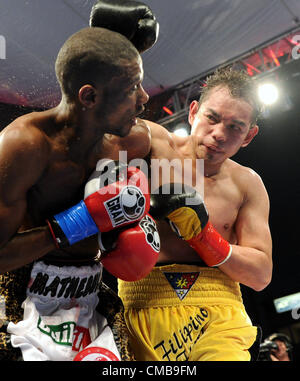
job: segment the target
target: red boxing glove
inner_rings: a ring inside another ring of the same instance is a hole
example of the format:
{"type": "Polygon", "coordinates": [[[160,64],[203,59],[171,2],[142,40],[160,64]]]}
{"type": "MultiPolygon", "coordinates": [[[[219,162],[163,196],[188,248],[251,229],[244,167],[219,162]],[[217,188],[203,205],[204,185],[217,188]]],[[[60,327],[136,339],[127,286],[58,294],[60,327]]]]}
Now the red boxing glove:
{"type": "Polygon", "coordinates": [[[158,192],[154,192],[151,197],[151,204],[150,213],[156,218],[165,218],[169,221],[170,225],[179,237],[188,242],[191,247],[195,250],[203,261],[209,266],[219,266],[224,263],[230,258],[232,250],[231,246],[213,227],[209,221],[209,217],[204,203],[199,193],[192,188],[185,185],[182,193],[175,192],[176,189],[183,189],[177,186],[181,184],[170,184],[170,188],[168,193],[164,192],[163,187],[159,188],[158,192]]]}
{"type": "Polygon", "coordinates": [[[109,160],[100,160],[94,173],[85,186],[84,199],[74,206],[56,215],[47,221],[55,242],[59,248],[68,246],[73,244],[99,232],[106,232],[121,226],[129,225],[140,220],[149,211],[150,203],[150,198],[147,178],[143,172],[137,168],[133,167],[127,168],[126,164],[109,160]]]}
{"type": "Polygon", "coordinates": [[[97,169],[89,180],[85,187],[84,198],[84,202],[93,220],[101,232],[106,232],[123,225],[127,225],[140,220],[149,210],[150,206],[150,199],[148,181],[144,173],[139,169],[135,167],[127,167],[124,163],[122,168],[119,163],[111,160],[104,161],[100,160],[101,164],[97,165],[97,169]]]}
{"type": "Polygon", "coordinates": [[[101,251],[101,261],[105,269],[114,276],[125,281],[137,281],[148,275],[156,263],[160,250],[160,240],[155,221],[150,215],[146,215],[139,223],[125,230],[119,231],[115,230],[107,233],[99,233],[98,238],[101,251]]]}
{"type": "Polygon", "coordinates": [[[198,253],[201,258],[207,265],[212,267],[219,266],[226,262],[230,258],[232,250],[232,246],[217,232],[209,221],[208,221],[206,225],[202,231],[198,235],[187,241],[192,248],[198,253]]]}

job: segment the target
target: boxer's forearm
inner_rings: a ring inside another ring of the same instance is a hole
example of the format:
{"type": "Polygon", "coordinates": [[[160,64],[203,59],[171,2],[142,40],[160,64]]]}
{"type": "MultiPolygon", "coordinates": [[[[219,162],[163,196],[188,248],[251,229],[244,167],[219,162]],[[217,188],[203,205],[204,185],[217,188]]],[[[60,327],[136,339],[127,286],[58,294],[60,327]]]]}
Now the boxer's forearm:
{"type": "Polygon", "coordinates": [[[261,291],[263,289],[270,283],[272,275],[272,260],[269,254],[257,249],[235,245],[232,245],[232,254],[229,260],[218,268],[232,279],[257,291],[261,291]]]}
{"type": "Polygon", "coordinates": [[[0,249],[0,274],[19,268],[38,259],[51,251],[55,249],[55,244],[48,228],[45,226],[18,233],[0,249]]]}

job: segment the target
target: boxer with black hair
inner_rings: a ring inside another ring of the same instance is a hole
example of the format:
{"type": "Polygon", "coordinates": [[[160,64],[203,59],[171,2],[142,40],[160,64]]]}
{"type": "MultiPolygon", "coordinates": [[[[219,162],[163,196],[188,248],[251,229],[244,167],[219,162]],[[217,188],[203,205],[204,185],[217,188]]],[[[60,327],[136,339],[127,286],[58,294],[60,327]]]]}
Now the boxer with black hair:
{"type": "MultiPolygon", "coordinates": [[[[251,169],[241,165],[231,159],[241,148],[247,147],[258,133],[257,119],[259,111],[254,84],[247,74],[225,67],[209,76],[200,98],[190,103],[188,120],[191,126],[191,133],[186,137],[179,137],[156,123],[146,121],[151,133],[151,148],[147,151],[140,150],[139,156],[157,160],[167,160],[171,164],[175,159],[182,165],[170,167],[169,176],[164,177],[163,171],[151,172],[151,184],[158,183],[158,189],[152,189],[150,214],[157,220],[162,245],[157,264],[148,276],[136,282],[119,281],[119,293],[125,308],[125,317],[130,333],[131,344],[137,359],[143,361],[248,361],[257,359],[260,336],[260,328],[253,325],[245,309],[240,288],[240,283],[257,291],[264,289],[272,279],[272,241],[268,222],[269,212],[269,200],[267,192],[260,176],[251,169]]],[[[126,148],[126,139],[122,141],[116,137],[111,137],[111,143],[115,150],[126,148]]]]}
{"type": "MultiPolygon", "coordinates": [[[[187,361],[246,361],[257,358],[261,330],[252,324],[244,308],[239,282],[258,291],[268,286],[272,276],[272,241],[268,223],[269,209],[268,195],[261,179],[254,171],[239,164],[231,159],[241,148],[246,147],[258,133],[257,119],[260,111],[254,84],[246,73],[226,68],[217,71],[209,77],[199,99],[191,102],[188,119],[191,126],[191,134],[184,138],[179,137],[157,124],[149,121],[140,121],[149,127],[151,136],[151,148],[140,147],[135,153],[137,157],[146,157],[151,164],[151,159],[167,159],[170,163],[176,159],[182,164],[176,170],[173,166],[165,179],[162,171],[151,172],[151,181],[160,185],[160,189],[153,189],[150,213],[156,216],[161,238],[161,249],[157,265],[148,276],[136,282],[119,281],[119,294],[124,304],[126,321],[129,329],[132,347],[138,360],[149,361],[187,361]],[[181,177],[182,193],[169,192],[176,187],[177,176],[181,177]],[[204,192],[197,180],[197,176],[203,176],[204,192]],[[198,160],[204,160],[204,174],[197,164],[198,160]],[[170,190],[166,194],[163,189],[170,184],[170,190]],[[185,160],[192,164],[185,168],[185,160]],[[196,204],[185,204],[192,199],[196,204]]],[[[113,136],[107,136],[105,150],[114,157],[117,151],[127,149],[130,140],[121,140],[113,136]]],[[[121,20],[120,1],[111,0],[110,19],[121,20]]],[[[107,2],[99,0],[99,13],[107,10],[107,2]]],[[[95,17],[93,26],[102,26],[97,23],[95,17]]]]}

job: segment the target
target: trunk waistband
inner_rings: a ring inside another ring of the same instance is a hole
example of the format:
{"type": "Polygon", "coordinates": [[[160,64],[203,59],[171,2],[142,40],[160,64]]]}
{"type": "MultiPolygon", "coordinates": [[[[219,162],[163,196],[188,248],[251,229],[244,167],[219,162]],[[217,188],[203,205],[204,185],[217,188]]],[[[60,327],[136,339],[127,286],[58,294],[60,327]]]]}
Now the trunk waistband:
{"type": "Polygon", "coordinates": [[[102,274],[102,264],[95,264],[92,266],[75,267],[71,266],[58,267],[53,265],[48,265],[40,261],[34,264],[31,273],[31,278],[27,287],[27,296],[36,297],[42,300],[46,303],[49,300],[60,299],[64,301],[74,299],[83,298],[93,294],[97,294],[102,274]]]}
{"type": "Polygon", "coordinates": [[[239,283],[231,280],[226,274],[222,273],[219,269],[192,265],[173,264],[163,266],[155,267],[149,275],[143,279],[135,282],[118,281],[119,295],[123,302],[125,308],[141,308],[158,307],[180,305],[190,305],[197,306],[207,304],[236,304],[240,306],[243,302],[241,293],[239,283]]]}

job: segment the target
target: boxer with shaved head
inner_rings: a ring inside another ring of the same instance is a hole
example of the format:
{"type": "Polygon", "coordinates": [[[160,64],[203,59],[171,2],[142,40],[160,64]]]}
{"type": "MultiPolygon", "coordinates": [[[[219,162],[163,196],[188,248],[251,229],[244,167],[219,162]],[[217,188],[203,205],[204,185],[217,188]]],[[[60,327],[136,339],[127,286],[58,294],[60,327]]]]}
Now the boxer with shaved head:
{"type": "MultiPolygon", "coordinates": [[[[126,256],[109,258],[106,265],[115,275],[125,279],[139,279],[147,274],[156,262],[159,247],[153,248],[146,239],[145,224],[155,231],[155,223],[149,214],[149,196],[147,180],[141,171],[136,168],[128,168],[126,164],[110,160],[101,162],[104,133],[109,133],[121,138],[135,131],[133,140],[140,135],[144,137],[138,146],[149,146],[149,140],[144,133],[146,126],[137,125],[137,117],[143,110],[148,97],[142,86],[143,74],[142,61],[139,52],[127,38],[108,29],[87,27],[70,36],[60,49],[56,61],[55,68],[62,95],[60,103],[55,107],[45,111],[27,114],[15,120],[0,133],[0,223],[0,274],[1,296],[4,302],[3,318],[0,329],[0,358],[15,359],[20,348],[23,360],[71,360],[87,346],[101,346],[116,359],[132,359],[132,355],[126,347],[127,343],[126,331],[122,318],[122,305],[118,299],[108,302],[106,288],[101,286],[100,293],[102,299],[107,301],[111,325],[118,321],[118,327],[112,332],[104,317],[96,311],[98,307],[98,295],[101,282],[102,265],[99,261],[98,233],[115,229],[122,229],[122,240],[129,233],[140,250],[128,250],[126,256]],[[116,309],[116,315],[111,315],[111,308],[116,309]],[[113,260],[124,261],[116,266],[113,260]],[[144,256],[136,261],[134,255],[144,256]]],[[[97,357],[106,356],[97,352],[97,357]]],[[[148,49],[155,41],[147,44],[148,49]]]]}

